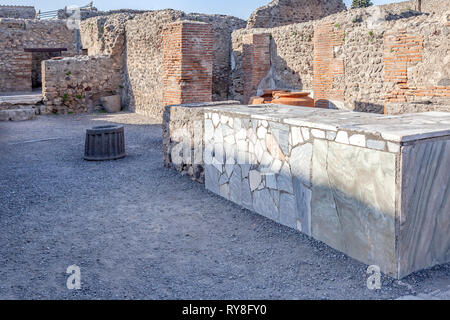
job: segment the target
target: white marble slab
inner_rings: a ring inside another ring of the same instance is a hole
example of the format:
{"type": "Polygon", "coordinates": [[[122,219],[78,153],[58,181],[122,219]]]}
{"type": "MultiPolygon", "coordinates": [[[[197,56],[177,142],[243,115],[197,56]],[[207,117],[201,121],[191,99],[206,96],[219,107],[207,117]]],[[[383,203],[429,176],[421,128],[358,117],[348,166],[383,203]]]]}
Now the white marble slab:
{"type": "Polygon", "coordinates": [[[219,112],[245,116],[252,119],[257,119],[269,121],[273,121],[297,126],[332,131],[337,131],[341,130],[364,133],[368,135],[372,135],[379,136],[386,140],[396,142],[407,142],[446,136],[450,135],[450,113],[442,112],[435,112],[408,114],[391,116],[376,114],[336,110],[287,106],[279,105],[255,105],[251,106],[241,105],[226,105],[207,107],[205,109],[212,112],[219,112]]]}

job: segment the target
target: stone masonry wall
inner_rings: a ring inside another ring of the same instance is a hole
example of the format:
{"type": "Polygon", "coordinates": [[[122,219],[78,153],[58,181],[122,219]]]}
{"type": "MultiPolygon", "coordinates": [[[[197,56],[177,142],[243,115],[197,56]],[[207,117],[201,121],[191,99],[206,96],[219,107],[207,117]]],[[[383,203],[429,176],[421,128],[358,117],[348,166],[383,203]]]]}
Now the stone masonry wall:
{"type": "Polygon", "coordinates": [[[47,112],[62,113],[77,113],[91,111],[97,108],[100,104],[100,98],[103,97],[118,94],[122,79],[119,69],[113,70],[114,63],[110,56],[96,56],[94,57],[82,56],[67,58],[60,60],[47,60],[42,64],[43,90],[44,101],[47,107],[47,112]]]}
{"type": "Polygon", "coordinates": [[[134,18],[135,14],[123,12],[106,16],[100,16],[87,19],[82,21],[80,27],[80,36],[82,48],[87,50],[88,56],[93,57],[100,55],[105,55],[110,57],[113,64],[110,71],[116,70],[120,74],[115,76],[122,78],[119,88],[123,107],[127,105],[127,93],[124,85],[125,77],[124,73],[125,65],[125,30],[127,22],[134,18]]]}
{"type": "Polygon", "coordinates": [[[0,18],[4,18],[25,19],[34,19],[36,16],[36,11],[34,7],[30,6],[18,6],[0,5],[0,18]]]}
{"type": "Polygon", "coordinates": [[[65,23],[60,21],[47,21],[16,19],[6,19],[0,19],[0,92],[19,91],[30,91],[32,88],[32,53],[24,51],[25,49],[40,48],[65,48],[68,50],[61,53],[66,56],[76,55],[76,50],[74,32],[68,29],[65,23]]]}
{"type": "Polygon", "coordinates": [[[149,116],[162,116],[163,110],[163,102],[162,67],[163,63],[162,58],[162,43],[163,39],[162,34],[164,27],[181,18],[183,12],[171,10],[164,10],[145,13],[137,16],[132,20],[128,21],[126,25],[125,61],[124,74],[124,84],[126,92],[126,100],[130,111],[134,111],[149,116]]]}
{"type": "Polygon", "coordinates": [[[237,104],[239,101],[222,101],[220,102],[200,103],[166,106],[163,116],[162,128],[163,130],[163,155],[164,165],[169,168],[173,168],[184,175],[189,175],[195,182],[204,183],[204,163],[203,159],[204,141],[203,136],[204,108],[209,106],[220,105],[228,105],[237,104]]]}
{"type": "Polygon", "coordinates": [[[450,15],[441,13],[422,14],[415,11],[400,12],[388,10],[384,7],[377,6],[365,9],[355,9],[329,16],[317,21],[269,29],[249,29],[234,31],[233,36],[233,56],[236,66],[232,74],[231,97],[237,100],[243,101],[244,82],[244,61],[243,50],[245,43],[244,38],[249,34],[269,34],[271,38],[270,47],[270,70],[257,87],[260,92],[265,89],[290,89],[306,91],[312,91],[318,106],[369,112],[396,114],[400,113],[435,110],[442,111],[450,111],[450,105],[448,97],[450,24],[450,15]]]}
{"type": "Polygon", "coordinates": [[[311,21],[306,23],[296,24],[269,29],[243,29],[233,32],[232,37],[232,46],[233,51],[232,56],[233,61],[232,80],[230,87],[230,97],[243,102],[247,97],[244,100],[244,86],[245,82],[244,77],[247,69],[252,67],[244,64],[243,60],[245,56],[244,51],[248,51],[248,39],[251,39],[251,35],[266,34],[270,40],[270,59],[265,61],[258,61],[258,65],[263,65],[268,71],[256,87],[258,89],[252,94],[261,93],[263,89],[277,88],[286,89],[293,89],[307,91],[312,91],[313,87],[313,76],[312,72],[314,47],[313,45],[314,25],[311,21]]]}
{"type": "Polygon", "coordinates": [[[267,5],[259,8],[250,16],[250,17],[247,23],[247,28],[270,28],[297,23],[302,22],[319,19],[331,14],[346,10],[346,7],[342,0],[274,0],[267,5]]]}
{"type": "Polygon", "coordinates": [[[213,46],[214,54],[212,92],[214,100],[224,100],[228,98],[231,64],[231,32],[236,29],[245,27],[245,22],[237,18],[219,15],[185,14],[181,11],[171,10],[160,10],[137,15],[126,23],[126,28],[124,84],[127,96],[126,100],[130,110],[154,117],[161,117],[164,109],[163,101],[162,68],[162,44],[163,40],[162,33],[163,29],[172,22],[180,20],[187,20],[205,22],[213,25],[214,31],[214,39],[213,46]]]}

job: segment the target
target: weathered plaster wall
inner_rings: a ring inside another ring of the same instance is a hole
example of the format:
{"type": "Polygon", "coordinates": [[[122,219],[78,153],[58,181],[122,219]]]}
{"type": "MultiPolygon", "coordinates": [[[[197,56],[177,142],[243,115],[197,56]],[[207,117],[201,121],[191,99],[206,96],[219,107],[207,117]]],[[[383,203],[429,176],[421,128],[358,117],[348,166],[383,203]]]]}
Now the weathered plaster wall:
{"type": "Polygon", "coordinates": [[[331,14],[346,10],[346,6],[342,0],[274,0],[266,5],[257,9],[256,11],[251,14],[247,23],[247,28],[270,28],[307,21],[320,19],[331,14]]]}
{"type": "Polygon", "coordinates": [[[17,19],[6,19],[0,19],[0,92],[17,91],[30,91],[32,87],[32,53],[23,51],[26,49],[35,48],[66,48],[68,51],[61,53],[67,57],[76,54],[76,49],[74,32],[68,29],[65,23],[61,21],[48,21],[17,19]]]}

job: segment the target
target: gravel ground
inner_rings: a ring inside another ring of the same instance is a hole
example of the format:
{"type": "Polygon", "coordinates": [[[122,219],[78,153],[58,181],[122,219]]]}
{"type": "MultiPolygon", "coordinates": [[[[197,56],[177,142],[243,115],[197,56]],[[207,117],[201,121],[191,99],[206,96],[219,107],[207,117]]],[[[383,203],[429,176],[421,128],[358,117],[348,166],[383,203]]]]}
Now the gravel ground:
{"type": "Polygon", "coordinates": [[[371,291],[366,288],[366,266],[316,241],[237,206],[205,190],[202,185],[163,167],[160,124],[135,114],[120,113],[116,115],[42,116],[32,121],[0,124],[0,298],[5,299],[392,299],[436,292],[450,286],[450,264],[417,273],[401,281],[383,277],[381,290],[371,291]],[[108,123],[121,123],[125,125],[128,157],[122,160],[100,163],[83,161],[85,128],[108,123]],[[77,264],[81,269],[82,290],[67,290],[66,285],[66,267],[77,264]]]}

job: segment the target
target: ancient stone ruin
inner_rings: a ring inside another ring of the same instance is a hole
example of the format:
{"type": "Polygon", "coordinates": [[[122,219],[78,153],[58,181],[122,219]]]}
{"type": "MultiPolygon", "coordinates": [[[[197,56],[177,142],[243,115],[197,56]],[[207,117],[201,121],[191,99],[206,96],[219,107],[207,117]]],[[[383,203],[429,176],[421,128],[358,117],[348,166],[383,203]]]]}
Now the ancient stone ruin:
{"type": "MultiPolygon", "coordinates": [[[[342,0],[275,0],[254,12],[247,21],[235,17],[181,12],[176,10],[102,12],[92,9],[85,9],[79,29],[71,27],[69,14],[58,13],[59,19],[43,20],[33,17],[28,7],[0,7],[0,94],[9,97],[12,93],[37,91],[42,101],[36,113],[79,113],[97,110],[114,97],[126,111],[139,113],[163,121],[164,163],[204,184],[207,189],[248,209],[307,234],[365,263],[378,265],[388,274],[398,279],[418,270],[449,261],[450,251],[448,186],[450,182],[450,23],[450,0],[415,0],[361,9],[346,9],[342,0]],[[247,106],[252,98],[275,90],[282,90],[308,96],[309,107],[280,106],[275,103],[247,106]]],[[[0,104],[11,120],[11,98],[2,98],[0,104]]]]}

